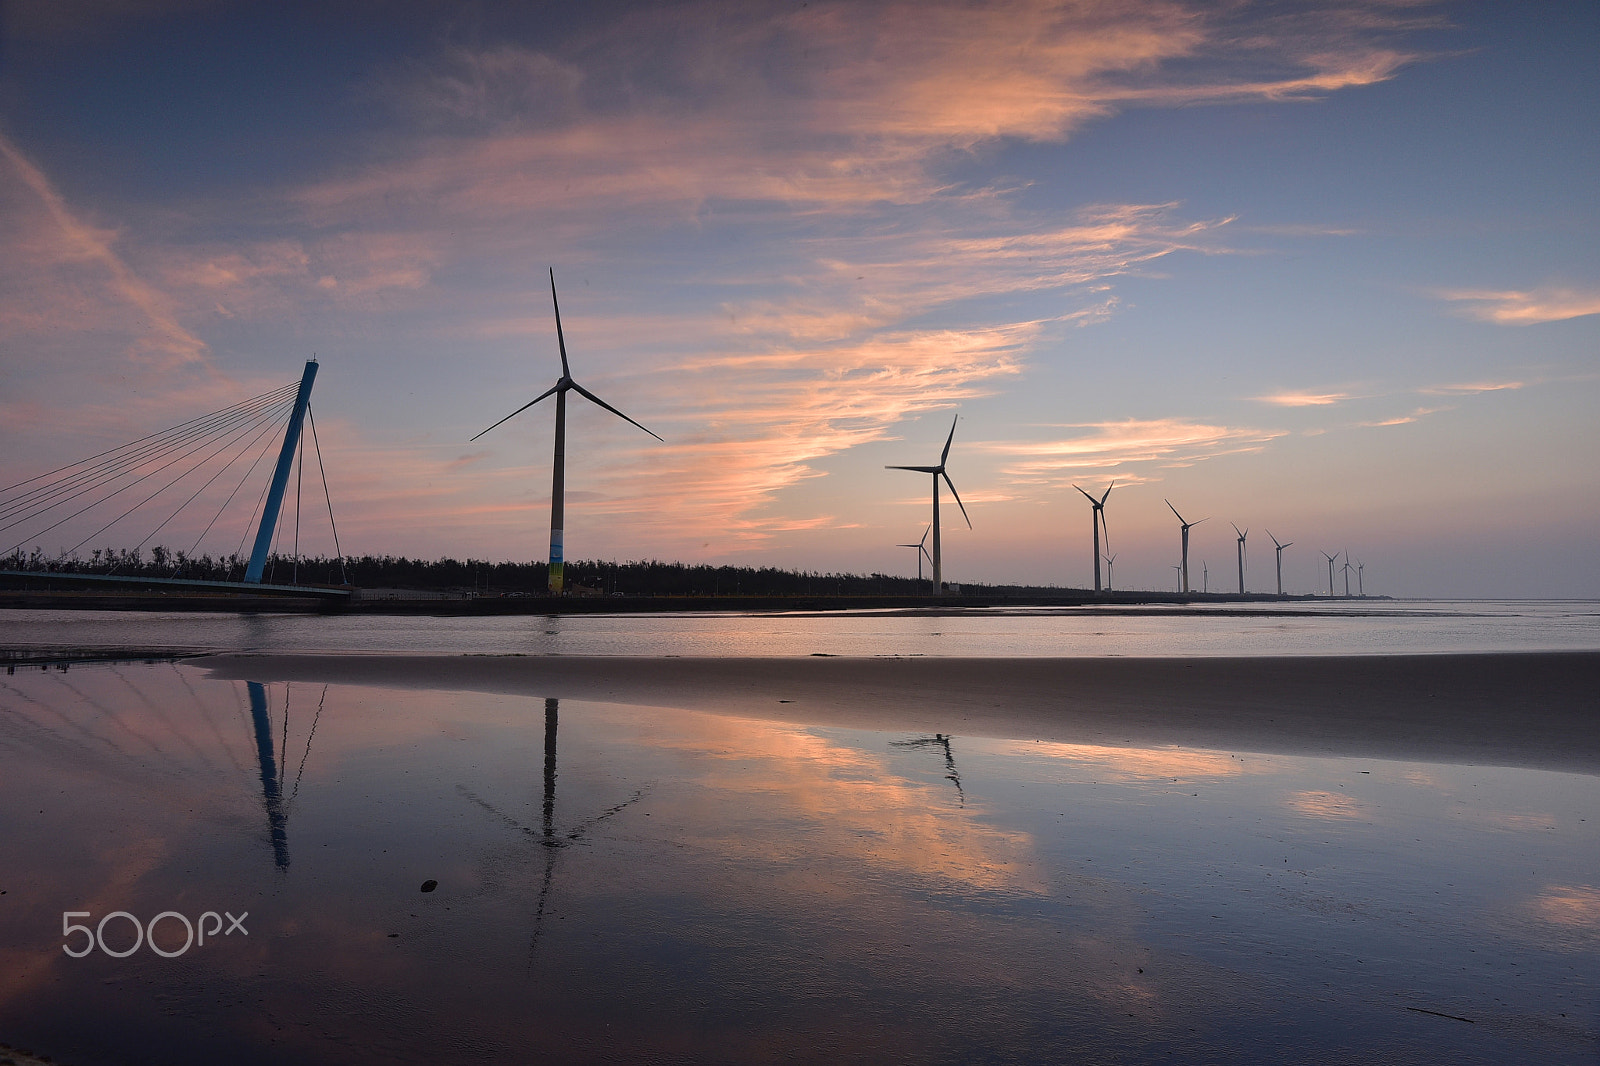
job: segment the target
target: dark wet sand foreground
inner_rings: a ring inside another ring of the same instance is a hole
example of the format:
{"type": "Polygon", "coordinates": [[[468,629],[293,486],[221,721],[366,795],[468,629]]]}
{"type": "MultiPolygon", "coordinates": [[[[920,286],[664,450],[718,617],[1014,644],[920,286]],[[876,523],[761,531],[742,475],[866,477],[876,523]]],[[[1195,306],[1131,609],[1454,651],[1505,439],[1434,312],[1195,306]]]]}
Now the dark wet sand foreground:
{"type": "Polygon", "coordinates": [[[392,655],[224,654],[193,660],[221,679],[313,682],[488,692],[676,708],[818,725],[1134,747],[1171,745],[1219,750],[1362,757],[1505,766],[1600,774],[1600,651],[1394,656],[1207,658],[697,658],[392,655]]]}

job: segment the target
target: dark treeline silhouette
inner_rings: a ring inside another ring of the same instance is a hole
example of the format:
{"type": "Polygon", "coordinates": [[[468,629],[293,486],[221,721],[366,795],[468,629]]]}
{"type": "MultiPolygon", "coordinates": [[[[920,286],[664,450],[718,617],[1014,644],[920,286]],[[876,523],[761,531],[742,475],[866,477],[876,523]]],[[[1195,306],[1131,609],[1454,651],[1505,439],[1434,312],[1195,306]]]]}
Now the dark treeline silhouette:
{"type": "MultiPolygon", "coordinates": [[[[931,592],[931,580],[873,573],[869,575],[785,570],[773,567],[717,566],[653,560],[620,562],[570,561],[564,565],[570,594],[642,596],[916,596],[931,592]]],[[[481,596],[546,595],[548,565],[543,561],[515,562],[442,558],[431,560],[399,556],[301,557],[297,564],[292,557],[272,555],[262,579],[268,584],[348,584],[367,589],[391,588],[473,593],[481,596]]],[[[38,549],[25,556],[20,550],[0,560],[0,569],[224,581],[239,581],[248,560],[238,555],[193,557],[158,546],[145,554],[138,550],[97,549],[87,558],[48,558],[38,549]]],[[[963,590],[999,595],[1058,592],[1054,587],[963,584],[963,590]]]]}

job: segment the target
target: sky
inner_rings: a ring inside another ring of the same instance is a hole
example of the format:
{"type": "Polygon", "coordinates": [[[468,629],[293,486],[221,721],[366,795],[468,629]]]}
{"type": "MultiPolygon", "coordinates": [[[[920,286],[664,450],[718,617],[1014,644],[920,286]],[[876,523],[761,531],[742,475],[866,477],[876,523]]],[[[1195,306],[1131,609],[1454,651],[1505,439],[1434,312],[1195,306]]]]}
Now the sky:
{"type": "MultiPolygon", "coordinates": [[[[1247,588],[1274,589],[1272,532],[1282,542],[1285,591],[1327,590],[1326,553],[1349,552],[1369,594],[1442,597],[1600,597],[1600,210],[1600,8],[1589,2],[1158,2],[493,4],[339,0],[314,5],[193,0],[3,0],[0,14],[0,483],[7,485],[296,380],[309,357],[321,364],[312,401],[343,551],[541,561],[546,553],[554,413],[548,400],[473,442],[472,436],[553,385],[560,373],[547,272],[554,269],[574,379],[665,439],[661,443],[574,395],[568,409],[566,555],[907,574],[931,511],[929,478],[884,466],[933,464],[955,419],[949,470],[972,524],[943,497],[945,579],[1083,587],[1091,582],[1090,507],[1073,486],[1103,493],[1117,587],[1173,589],[1180,534],[1167,500],[1192,521],[1192,584],[1236,588],[1235,525],[1249,531],[1247,588]]],[[[325,513],[307,502],[301,550],[332,554],[325,513]]],[[[199,550],[234,551],[249,515],[228,513],[199,550]]],[[[172,518],[160,539],[185,548],[212,514],[172,518]]],[[[96,541],[129,547],[151,532],[131,517],[96,541]]],[[[27,540],[53,555],[79,538],[65,527],[27,540]]]]}

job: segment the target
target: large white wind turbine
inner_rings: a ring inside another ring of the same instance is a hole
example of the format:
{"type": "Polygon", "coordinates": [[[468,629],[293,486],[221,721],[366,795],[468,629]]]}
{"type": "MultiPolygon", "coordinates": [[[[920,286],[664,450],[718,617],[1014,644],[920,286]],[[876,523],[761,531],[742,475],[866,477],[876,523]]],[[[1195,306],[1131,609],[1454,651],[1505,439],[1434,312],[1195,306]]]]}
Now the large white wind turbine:
{"type": "Polygon", "coordinates": [[[564,570],[564,465],[566,425],[566,392],[575,391],[595,404],[614,414],[659,440],[659,436],[578,384],[571,378],[560,317],[552,267],[550,273],[552,296],[562,369],[562,374],[556,385],[470,439],[475,440],[551,395],[556,395],[556,422],[554,447],[548,580],[550,594],[557,595],[562,593],[564,570]]]}
{"type": "Polygon", "coordinates": [[[1180,568],[1181,582],[1181,590],[1185,595],[1190,592],[1188,561],[1189,539],[1189,531],[1192,526],[1200,524],[1208,519],[1202,519],[1192,523],[1183,518],[1169,502],[1164,500],[1180,522],[1181,528],[1181,564],[1180,568]]]}
{"type": "Polygon", "coordinates": [[[941,595],[944,591],[942,569],[939,478],[944,478],[970,528],[971,524],[958,493],[946,472],[946,464],[957,420],[953,419],[951,428],[942,452],[940,462],[937,466],[886,466],[887,469],[897,469],[931,474],[933,478],[933,520],[931,524],[933,540],[932,558],[934,595],[941,595]]]}
{"type": "Polygon", "coordinates": [[[923,557],[929,557],[926,546],[926,542],[931,528],[931,524],[925,531],[919,542],[898,544],[899,547],[917,549],[918,581],[922,580],[923,575],[922,568],[923,557]]]}
{"type": "Polygon", "coordinates": [[[1281,568],[1281,556],[1282,552],[1286,547],[1291,546],[1293,542],[1287,542],[1279,543],[1269,529],[1267,531],[1269,536],[1274,542],[1276,552],[1277,592],[1279,596],[1283,595],[1282,577],[1281,568]]]}
{"type": "MultiPolygon", "coordinates": [[[[1100,562],[1102,557],[1101,550],[1101,530],[1104,525],[1104,505],[1115,483],[1114,479],[1098,500],[1077,485],[1072,486],[1090,502],[1092,510],[1094,573],[1094,591],[1099,594],[1102,590],[1100,562]]],[[[1109,534],[1107,529],[1106,534],[1106,547],[1109,548],[1109,534]]]]}
{"type": "Polygon", "coordinates": [[[1239,592],[1242,596],[1245,592],[1245,576],[1246,542],[1248,531],[1240,531],[1237,525],[1233,524],[1237,537],[1238,572],[1239,582],[1239,592]]]}

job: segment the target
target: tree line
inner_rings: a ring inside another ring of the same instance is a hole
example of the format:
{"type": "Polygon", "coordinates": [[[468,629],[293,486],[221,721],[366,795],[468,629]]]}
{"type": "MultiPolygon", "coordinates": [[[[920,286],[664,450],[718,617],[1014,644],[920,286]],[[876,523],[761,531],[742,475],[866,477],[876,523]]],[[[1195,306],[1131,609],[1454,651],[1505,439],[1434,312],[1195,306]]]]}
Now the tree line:
{"type": "MultiPolygon", "coordinates": [[[[625,562],[574,561],[564,564],[564,582],[572,594],[643,596],[916,596],[931,592],[931,580],[872,573],[860,574],[638,560],[625,562]]],[[[354,585],[359,588],[397,588],[469,593],[481,596],[544,595],[547,588],[548,566],[544,561],[515,562],[449,558],[427,559],[388,555],[294,557],[271,555],[262,578],[266,584],[354,585]]],[[[156,545],[146,554],[139,549],[95,549],[88,558],[48,558],[38,548],[25,556],[20,549],[0,561],[0,569],[239,582],[249,559],[238,554],[193,556],[156,545]]],[[[1030,586],[966,584],[964,590],[995,595],[1048,593],[1063,590],[1030,586]]]]}

